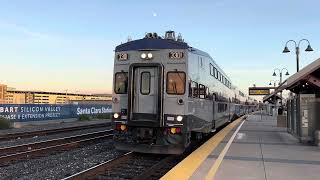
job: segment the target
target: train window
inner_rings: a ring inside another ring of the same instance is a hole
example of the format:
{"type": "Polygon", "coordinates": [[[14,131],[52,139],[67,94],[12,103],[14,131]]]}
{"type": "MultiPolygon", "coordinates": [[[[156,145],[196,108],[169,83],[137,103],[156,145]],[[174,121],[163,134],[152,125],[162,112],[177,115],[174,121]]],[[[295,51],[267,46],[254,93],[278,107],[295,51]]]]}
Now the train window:
{"type": "Polygon", "coordinates": [[[141,73],[140,88],[140,92],[142,95],[146,95],[150,94],[150,88],[151,80],[151,76],[150,72],[143,72],[141,73]]]}
{"type": "Polygon", "coordinates": [[[206,97],[206,87],[204,85],[200,84],[199,85],[199,95],[201,96],[198,96],[202,99],[205,99],[206,97]]]}
{"type": "Polygon", "coordinates": [[[189,80],[188,85],[188,97],[192,97],[192,80],[189,80]]]}
{"type": "Polygon", "coordinates": [[[218,72],[216,68],[214,66],[214,75],[217,80],[218,78],[218,72]]]}
{"type": "Polygon", "coordinates": [[[128,83],[128,73],[126,72],[119,72],[115,74],[115,88],[114,90],[116,94],[125,94],[127,93],[128,83]]]}
{"type": "Polygon", "coordinates": [[[210,63],[209,67],[210,69],[210,75],[213,76],[214,76],[214,68],[212,64],[210,63]]]}
{"type": "Polygon", "coordinates": [[[227,104],[221,103],[219,103],[218,106],[218,112],[226,112],[227,110],[227,104]]]}
{"type": "Polygon", "coordinates": [[[205,98],[207,99],[211,99],[210,92],[209,93],[209,89],[210,88],[206,87],[206,94],[205,98]]]}
{"type": "Polygon", "coordinates": [[[189,97],[199,97],[198,88],[198,83],[194,82],[195,81],[190,81],[189,90],[189,97]]]}
{"type": "Polygon", "coordinates": [[[181,95],[185,93],[185,86],[186,76],[184,72],[180,72],[176,71],[174,72],[168,72],[167,75],[167,79],[166,88],[167,94],[176,94],[181,95]]]}

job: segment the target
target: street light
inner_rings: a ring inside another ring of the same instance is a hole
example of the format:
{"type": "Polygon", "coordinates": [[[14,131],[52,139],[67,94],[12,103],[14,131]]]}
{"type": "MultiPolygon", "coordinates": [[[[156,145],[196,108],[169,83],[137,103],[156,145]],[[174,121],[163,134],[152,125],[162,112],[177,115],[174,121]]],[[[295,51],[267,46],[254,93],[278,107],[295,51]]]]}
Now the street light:
{"type": "Polygon", "coordinates": [[[280,85],[280,81],[278,80],[270,80],[269,86],[270,85],[271,86],[273,81],[274,85],[275,88],[277,81],[279,82],[278,85],[280,85]]]}
{"type": "Polygon", "coordinates": [[[289,53],[290,51],[287,46],[288,43],[290,42],[294,42],[295,46],[296,57],[297,65],[297,73],[299,70],[299,62],[300,44],[302,41],[306,41],[308,44],[307,49],[306,47],[305,51],[309,52],[314,50],[311,48],[310,42],[306,39],[301,39],[297,44],[296,41],[292,40],[287,41],[285,45],[285,47],[283,51],[283,53],[289,53]]]}
{"type": "MultiPolygon", "coordinates": [[[[282,68],[281,70],[277,68],[276,69],[275,68],[272,76],[277,76],[276,71],[277,69],[279,72],[280,79],[279,84],[280,87],[280,84],[282,84],[282,74],[283,70],[287,70],[286,71],[285,75],[288,76],[289,74],[288,70],[286,68],[282,68]]],[[[282,91],[280,91],[280,97],[281,99],[280,104],[282,107],[282,91]]]]}
{"type": "Polygon", "coordinates": [[[290,75],[287,69],[286,68],[282,68],[281,70],[277,68],[275,68],[272,76],[277,76],[276,71],[277,69],[279,71],[280,81],[279,83],[281,84],[282,82],[282,71],[285,70],[286,70],[285,76],[286,74],[286,76],[290,75]]]}

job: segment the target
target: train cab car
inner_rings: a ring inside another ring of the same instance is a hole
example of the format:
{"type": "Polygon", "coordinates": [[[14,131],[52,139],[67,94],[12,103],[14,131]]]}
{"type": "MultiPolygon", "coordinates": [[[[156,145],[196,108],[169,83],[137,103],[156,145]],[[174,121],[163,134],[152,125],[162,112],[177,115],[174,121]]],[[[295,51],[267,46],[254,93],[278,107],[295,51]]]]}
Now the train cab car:
{"type": "Polygon", "coordinates": [[[124,150],[147,153],[176,154],[182,153],[189,144],[192,138],[199,139],[201,135],[213,131],[218,127],[228,122],[235,116],[235,112],[231,108],[236,102],[232,100],[234,93],[232,88],[231,81],[227,76],[211,57],[206,53],[190,46],[184,42],[180,34],[176,39],[174,31],[167,31],[163,39],[155,33],[147,33],[144,38],[127,42],[116,47],[115,51],[114,66],[114,75],[112,105],[112,122],[114,130],[114,144],[117,149],[124,150]]]}

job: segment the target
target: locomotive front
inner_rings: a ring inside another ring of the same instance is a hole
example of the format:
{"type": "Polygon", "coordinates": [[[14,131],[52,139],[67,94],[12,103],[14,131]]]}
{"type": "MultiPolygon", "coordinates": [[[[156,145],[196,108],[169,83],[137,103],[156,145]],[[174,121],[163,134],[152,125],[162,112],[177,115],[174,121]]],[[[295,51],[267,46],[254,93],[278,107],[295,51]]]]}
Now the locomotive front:
{"type": "Polygon", "coordinates": [[[187,89],[186,85],[187,77],[188,44],[184,43],[180,35],[176,38],[173,31],[167,31],[164,38],[160,38],[156,33],[149,33],[142,39],[127,42],[116,47],[114,63],[114,74],[112,108],[113,110],[112,119],[114,131],[114,144],[117,149],[137,152],[150,153],[173,154],[181,154],[190,142],[190,134],[188,131],[188,123],[185,115],[187,111],[187,89]]]}

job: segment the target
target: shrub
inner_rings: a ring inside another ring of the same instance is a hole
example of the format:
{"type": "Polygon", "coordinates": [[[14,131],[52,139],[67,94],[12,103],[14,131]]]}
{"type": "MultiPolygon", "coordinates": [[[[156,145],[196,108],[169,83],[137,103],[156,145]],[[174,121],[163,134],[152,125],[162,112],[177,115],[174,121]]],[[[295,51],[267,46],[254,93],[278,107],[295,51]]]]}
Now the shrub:
{"type": "Polygon", "coordinates": [[[100,119],[110,119],[111,118],[111,114],[109,113],[107,114],[99,114],[95,116],[95,118],[100,119]]]}
{"type": "Polygon", "coordinates": [[[81,121],[86,121],[90,120],[90,117],[87,115],[79,115],[78,120],[81,121]]]}
{"type": "Polygon", "coordinates": [[[10,128],[10,121],[9,120],[2,117],[0,117],[0,129],[6,129],[10,128]]]}

